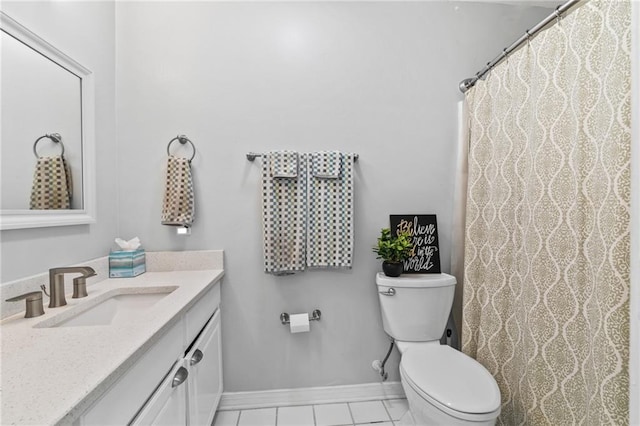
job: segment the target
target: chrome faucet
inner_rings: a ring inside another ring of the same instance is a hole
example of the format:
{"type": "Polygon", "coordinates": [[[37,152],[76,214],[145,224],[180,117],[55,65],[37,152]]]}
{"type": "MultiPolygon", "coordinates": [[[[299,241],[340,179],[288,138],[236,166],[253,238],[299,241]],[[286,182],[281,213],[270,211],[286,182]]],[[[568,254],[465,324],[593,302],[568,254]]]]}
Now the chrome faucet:
{"type": "Polygon", "coordinates": [[[85,267],[67,267],[53,268],[49,270],[50,299],[49,308],[63,306],[67,304],[65,297],[64,275],[68,273],[81,273],[82,276],[73,279],[73,298],[81,298],[87,296],[86,285],[86,278],[97,275],[93,268],[84,266],[85,267]]]}

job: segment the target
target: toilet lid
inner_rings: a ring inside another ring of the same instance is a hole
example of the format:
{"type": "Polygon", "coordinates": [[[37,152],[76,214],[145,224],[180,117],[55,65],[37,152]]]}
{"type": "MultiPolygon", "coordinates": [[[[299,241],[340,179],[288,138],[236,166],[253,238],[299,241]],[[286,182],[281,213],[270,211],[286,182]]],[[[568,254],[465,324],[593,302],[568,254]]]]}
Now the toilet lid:
{"type": "Polygon", "coordinates": [[[500,392],[495,380],[487,370],[477,361],[450,347],[445,345],[434,344],[421,347],[412,347],[403,354],[400,365],[409,384],[418,392],[449,409],[460,413],[475,414],[490,413],[500,408],[500,392]]]}

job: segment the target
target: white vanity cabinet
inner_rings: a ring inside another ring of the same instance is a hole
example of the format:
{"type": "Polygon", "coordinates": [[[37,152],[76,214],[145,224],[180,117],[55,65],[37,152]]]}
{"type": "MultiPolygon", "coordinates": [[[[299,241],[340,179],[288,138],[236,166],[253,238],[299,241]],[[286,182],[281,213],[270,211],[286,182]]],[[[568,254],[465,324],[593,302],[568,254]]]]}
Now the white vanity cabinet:
{"type": "Polygon", "coordinates": [[[144,425],[211,425],[222,393],[222,374],[220,320],[220,282],[213,286],[157,340],[143,356],[127,370],[119,380],[88,410],[84,413],[76,424],[83,425],[125,424],[144,425]]]}
{"type": "Polygon", "coordinates": [[[218,310],[205,327],[185,357],[177,361],[174,366],[133,422],[132,425],[165,425],[169,426],[184,425],[211,425],[222,391],[222,383],[220,335],[220,311],[218,310]]]}

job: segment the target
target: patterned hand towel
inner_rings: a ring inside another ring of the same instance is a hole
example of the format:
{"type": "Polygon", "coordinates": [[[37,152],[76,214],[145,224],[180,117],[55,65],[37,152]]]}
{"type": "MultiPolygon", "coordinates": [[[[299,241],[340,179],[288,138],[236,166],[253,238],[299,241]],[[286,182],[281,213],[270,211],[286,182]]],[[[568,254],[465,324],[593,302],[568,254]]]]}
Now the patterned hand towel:
{"type": "Polygon", "coordinates": [[[182,226],[191,226],[194,220],[195,204],[193,182],[189,159],[171,156],[168,156],[166,176],[161,222],[163,225],[182,226]]]}
{"type": "Polygon", "coordinates": [[[353,243],[354,198],[353,165],[355,154],[338,153],[337,167],[340,172],[337,178],[322,178],[313,175],[309,176],[308,191],[308,203],[307,256],[306,263],[308,267],[319,268],[345,268],[350,269],[352,265],[353,243]]]}
{"type": "Polygon", "coordinates": [[[316,152],[311,155],[312,159],[311,161],[312,175],[317,178],[334,179],[340,178],[341,153],[338,151],[319,151],[321,152],[316,152]]]}
{"type": "Polygon", "coordinates": [[[30,209],[36,210],[55,209],[71,209],[72,187],[73,187],[70,167],[68,165],[63,156],[42,157],[38,158],[34,174],[33,182],[30,200],[30,209]]]}
{"type": "Polygon", "coordinates": [[[271,176],[275,178],[295,178],[298,174],[298,153],[295,151],[274,151],[269,156],[268,161],[271,168],[271,176]]]}
{"type": "Polygon", "coordinates": [[[272,176],[271,167],[273,157],[282,155],[278,152],[271,152],[263,155],[262,170],[262,194],[264,269],[267,273],[278,275],[286,275],[305,270],[306,224],[306,188],[307,176],[305,154],[300,155],[299,173],[297,178],[279,178],[272,176]]]}

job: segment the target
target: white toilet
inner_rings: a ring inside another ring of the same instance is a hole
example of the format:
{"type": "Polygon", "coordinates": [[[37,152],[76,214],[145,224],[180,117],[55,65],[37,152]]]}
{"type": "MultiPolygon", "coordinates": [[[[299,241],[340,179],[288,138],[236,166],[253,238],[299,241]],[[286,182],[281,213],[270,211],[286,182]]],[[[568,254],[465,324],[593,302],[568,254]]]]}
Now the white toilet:
{"type": "Polygon", "coordinates": [[[397,278],[388,277],[378,272],[376,279],[379,295],[384,331],[394,339],[401,354],[400,371],[402,385],[408,400],[410,412],[401,420],[401,424],[414,424],[418,426],[439,425],[494,425],[500,411],[500,391],[494,378],[479,362],[446,345],[440,345],[439,341],[445,329],[453,301],[456,282],[455,277],[447,274],[404,274],[397,278]]]}

